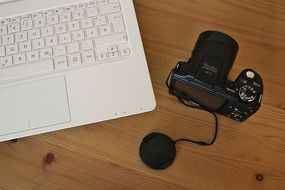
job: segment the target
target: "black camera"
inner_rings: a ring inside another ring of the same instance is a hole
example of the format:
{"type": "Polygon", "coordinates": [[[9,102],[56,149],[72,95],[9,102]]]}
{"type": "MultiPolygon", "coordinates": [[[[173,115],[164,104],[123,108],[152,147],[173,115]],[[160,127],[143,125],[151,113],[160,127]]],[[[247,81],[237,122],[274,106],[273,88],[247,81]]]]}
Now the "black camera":
{"type": "Polygon", "coordinates": [[[233,38],[226,34],[215,31],[206,31],[201,33],[197,41],[191,56],[188,62],[179,62],[170,74],[166,82],[170,93],[171,94],[179,98],[180,100],[193,102],[203,108],[225,115],[238,121],[243,121],[255,113],[259,108],[261,103],[263,92],[263,83],[259,74],[249,68],[242,71],[242,72],[234,82],[227,79],[227,77],[236,57],[239,47],[237,42],[233,38]]]}

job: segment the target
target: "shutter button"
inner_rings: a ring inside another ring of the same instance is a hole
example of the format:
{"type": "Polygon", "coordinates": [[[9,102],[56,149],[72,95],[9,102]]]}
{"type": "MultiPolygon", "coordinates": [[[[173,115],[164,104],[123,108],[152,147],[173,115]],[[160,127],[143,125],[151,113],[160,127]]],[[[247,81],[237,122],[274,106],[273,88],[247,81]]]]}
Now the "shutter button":
{"type": "Polygon", "coordinates": [[[252,79],[256,76],[255,75],[252,71],[247,71],[246,74],[247,77],[251,79],[252,79]]]}

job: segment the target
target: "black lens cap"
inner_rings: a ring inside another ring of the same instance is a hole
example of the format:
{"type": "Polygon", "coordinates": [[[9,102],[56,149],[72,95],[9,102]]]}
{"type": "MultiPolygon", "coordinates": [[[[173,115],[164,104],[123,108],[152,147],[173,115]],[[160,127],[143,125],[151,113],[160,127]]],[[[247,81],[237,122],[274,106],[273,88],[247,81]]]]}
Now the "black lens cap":
{"type": "Polygon", "coordinates": [[[139,152],[142,160],[145,164],[151,168],[156,170],[160,170],[164,169],[168,167],[174,162],[176,154],[176,150],[175,143],[171,138],[164,134],[154,132],[156,133],[151,133],[144,137],[140,146],[139,152]]]}

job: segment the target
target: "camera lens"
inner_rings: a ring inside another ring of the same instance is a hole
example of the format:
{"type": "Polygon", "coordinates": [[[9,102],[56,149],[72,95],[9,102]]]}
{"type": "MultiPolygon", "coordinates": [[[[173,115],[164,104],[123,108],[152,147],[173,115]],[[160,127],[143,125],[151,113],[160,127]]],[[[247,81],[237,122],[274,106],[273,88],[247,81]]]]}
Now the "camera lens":
{"type": "Polygon", "coordinates": [[[239,49],[239,45],[238,45],[237,41],[230,36],[224,33],[216,31],[203,31],[199,36],[194,48],[194,51],[192,52],[197,52],[200,48],[199,46],[208,41],[215,41],[219,43],[223,44],[228,47],[232,51],[233,55],[231,56],[234,56],[231,65],[232,65],[237,54],[239,49]]]}
{"type": "Polygon", "coordinates": [[[239,49],[238,43],[231,37],[225,33],[214,31],[206,31],[200,34],[192,54],[192,58],[194,67],[193,66],[194,75],[200,80],[213,85],[219,85],[224,86],[227,79],[228,74],[233,64],[239,49]]]}

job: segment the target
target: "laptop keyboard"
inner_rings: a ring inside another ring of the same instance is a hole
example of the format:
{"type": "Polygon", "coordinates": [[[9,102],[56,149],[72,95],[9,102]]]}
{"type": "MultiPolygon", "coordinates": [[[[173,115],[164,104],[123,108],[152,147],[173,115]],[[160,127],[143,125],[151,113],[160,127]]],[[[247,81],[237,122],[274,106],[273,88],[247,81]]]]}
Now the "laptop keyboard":
{"type": "Polygon", "coordinates": [[[40,73],[66,69],[115,60],[130,56],[131,52],[129,45],[121,7],[119,0],[96,0],[76,4],[25,14],[0,20],[0,81],[10,79],[33,75],[40,73]]]}

